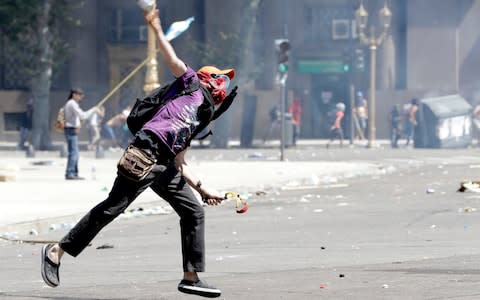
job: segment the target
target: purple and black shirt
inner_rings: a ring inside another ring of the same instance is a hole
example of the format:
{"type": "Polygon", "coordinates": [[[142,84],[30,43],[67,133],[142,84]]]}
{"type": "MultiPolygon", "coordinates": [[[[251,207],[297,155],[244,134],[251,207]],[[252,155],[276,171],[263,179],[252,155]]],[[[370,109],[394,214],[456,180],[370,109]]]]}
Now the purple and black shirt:
{"type": "MultiPolygon", "coordinates": [[[[167,146],[174,155],[176,155],[186,148],[192,133],[199,124],[197,113],[198,109],[204,101],[204,97],[200,89],[190,94],[184,95],[178,97],[173,100],[168,102],[156,113],[154,117],[143,126],[143,130],[151,131],[167,146]]],[[[175,95],[186,89],[192,83],[199,80],[197,74],[194,70],[187,66],[187,71],[180,77],[175,80],[167,93],[167,97],[170,95],[175,95]]]]}

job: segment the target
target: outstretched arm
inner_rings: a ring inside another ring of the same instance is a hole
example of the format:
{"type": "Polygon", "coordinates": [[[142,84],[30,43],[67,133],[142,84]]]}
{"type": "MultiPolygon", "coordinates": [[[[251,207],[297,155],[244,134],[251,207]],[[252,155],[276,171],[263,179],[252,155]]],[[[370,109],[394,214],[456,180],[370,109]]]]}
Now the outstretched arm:
{"type": "Polygon", "coordinates": [[[180,59],[177,56],[174,49],[170,43],[166,38],[163,32],[160,19],[158,9],[144,15],[147,22],[151,25],[155,32],[157,36],[159,44],[159,49],[164,59],[172,73],[176,78],[180,77],[186,72],[187,68],[186,64],[180,59]]]}
{"type": "Polygon", "coordinates": [[[188,184],[194,189],[202,196],[202,200],[206,203],[210,205],[216,205],[220,203],[224,199],[224,195],[222,195],[218,192],[214,190],[208,189],[201,185],[201,181],[195,176],[185,160],[185,155],[187,148],[175,156],[175,160],[176,166],[188,184]]]}

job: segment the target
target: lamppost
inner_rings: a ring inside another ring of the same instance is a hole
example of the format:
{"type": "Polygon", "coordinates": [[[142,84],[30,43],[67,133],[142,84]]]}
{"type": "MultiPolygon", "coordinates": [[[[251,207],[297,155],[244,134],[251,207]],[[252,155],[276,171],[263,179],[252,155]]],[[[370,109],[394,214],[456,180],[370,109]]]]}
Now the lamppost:
{"type": "MultiPolygon", "coordinates": [[[[149,60],[146,65],[147,66],[145,78],[145,83],[143,89],[146,94],[150,92],[154,89],[160,86],[158,76],[158,71],[157,67],[158,63],[157,61],[156,40],[155,32],[153,28],[147,23],[148,32],[147,41],[147,56],[149,60]]],[[[155,0],[137,0],[137,4],[141,7],[143,11],[147,12],[151,12],[156,9],[156,5],[155,0]]]]}
{"type": "Polygon", "coordinates": [[[385,1],[384,7],[379,11],[379,15],[382,26],[382,32],[378,38],[376,36],[373,24],[370,28],[370,35],[368,36],[364,33],[367,26],[368,18],[368,13],[365,9],[362,2],[356,11],[355,14],[356,21],[359,28],[359,34],[361,42],[370,47],[370,85],[369,118],[369,134],[368,147],[370,148],[374,147],[376,131],[375,116],[376,94],[376,52],[378,45],[379,47],[386,37],[391,23],[392,14],[385,1]]]}

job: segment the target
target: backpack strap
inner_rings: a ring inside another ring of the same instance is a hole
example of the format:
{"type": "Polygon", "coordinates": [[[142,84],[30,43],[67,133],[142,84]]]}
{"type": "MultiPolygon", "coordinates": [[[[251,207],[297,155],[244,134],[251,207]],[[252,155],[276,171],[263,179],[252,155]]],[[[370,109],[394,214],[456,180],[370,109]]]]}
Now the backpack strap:
{"type": "MultiPolygon", "coordinates": [[[[213,97],[207,89],[202,86],[200,86],[204,99],[204,101],[198,110],[198,118],[200,123],[195,129],[192,134],[188,143],[193,139],[202,131],[208,126],[211,120],[213,120],[213,116],[215,112],[214,103],[213,97]]],[[[207,134],[198,139],[204,139],[212,133],[210,130],[207,134]]]]}
{"type": "Polygon", "coordinates": [[[197,80],[193,82],[192,82],[183,90],[179,93],[173,96],[172,98],[174,99],[185,95],[190,94],[196,91],[200,88],[200,82],[201,81],[197,80]]]}
{"type": "Polygon", "coordinates": [[[211,94],[207,89],[202,86],[200,86],[204,99],[203,104],[199,107],[198,111],[198,115],[200,122],[199,126],[196,127],[189,140],[187,144],[189,146],[191,141],[195,138],[200,140],[204,139],[210,135],[212,135],[212,131],[210,130],[204,135],[200,137],[196,138],[196,136],[208,126],[211,121],[215,120],[229,108],[237,94],[238,86],[235,86],[229,94],[224,100],[220,106],[216,111],[215,106],[213,98],[211,94]]]}
{"type": "Polygon", "coordinates": [[[192,93],[196,91],[200,88],[200,83],[197,79],[197,81],[190,82],[186,88],[182,90],[178,93],[172,95],[167,98],[166,97],[169,91],[171,86],[175,84],[175,80],[170,82],[163,86],[164,88],[160,88],[155,90],[150,94],[146,97],[148,97],[152,98],[153,97],[165,102],[169,100],[175,99],[181,96],[187,95],[192,93]]]}

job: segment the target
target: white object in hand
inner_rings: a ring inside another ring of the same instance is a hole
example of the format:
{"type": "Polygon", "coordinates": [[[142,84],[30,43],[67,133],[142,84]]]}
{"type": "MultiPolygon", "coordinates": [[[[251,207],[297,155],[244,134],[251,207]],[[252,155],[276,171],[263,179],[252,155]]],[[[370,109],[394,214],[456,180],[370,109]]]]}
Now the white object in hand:
{"type": "Polygon", "coordinates": [[[168,29],[165,34],[166,40],[170,41],[174,39],[187,30],[192,22],[194,21],[194,17],[193,16],[183,21],[179,21],[172,23],[170,27],[168,29]]]}
{"type": "Polygon", "coordinates": [[[153,9],[155,2],[155,0],[137,0],[137,4],[141,7],[142,10],[147,11],[151,11],[153,9]]]}

